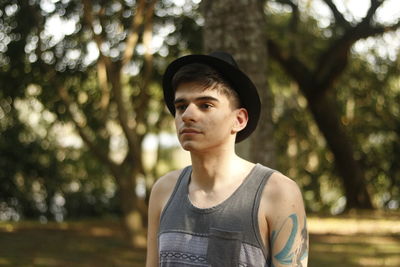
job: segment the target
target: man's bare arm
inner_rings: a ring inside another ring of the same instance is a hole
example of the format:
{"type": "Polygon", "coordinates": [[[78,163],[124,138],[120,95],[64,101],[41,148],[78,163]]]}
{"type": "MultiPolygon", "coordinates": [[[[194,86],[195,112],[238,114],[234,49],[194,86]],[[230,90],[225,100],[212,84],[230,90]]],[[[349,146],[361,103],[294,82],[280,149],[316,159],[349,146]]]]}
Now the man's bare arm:
{"type": "Polygon", "coordinates": [[[158,253],[157,234],[159,226],[160,212],[158,197],[157,186],[155,185],[151,192],[149,204],[148,221],[147,245],[146,267],[155,267],[159,265],[158,253]]]}
{"type": "Polygon", "coordinates": [[[269,233],[269,238],[271,249],[272,266],[277,267],[287,266],[306,267],[308,260],[308,235],[306,217],[302,196],[298,186],[290,179],[280,174],[275,174],[275,179],[270,183],[274,186],[268,185],[272,187],[270,191],[267,218],[270,226],[269,233]]]}
{"type": "Polygon", "coordinates": [[[147,248],[146,267],[154,267],[159,266],[158,249],[158,233],[161,213],[170,197],[175,186],[176,182],[181,170],[171,172],[160,178],[154,185],[151,192],[149,204],[148,221],[147,248]]]}

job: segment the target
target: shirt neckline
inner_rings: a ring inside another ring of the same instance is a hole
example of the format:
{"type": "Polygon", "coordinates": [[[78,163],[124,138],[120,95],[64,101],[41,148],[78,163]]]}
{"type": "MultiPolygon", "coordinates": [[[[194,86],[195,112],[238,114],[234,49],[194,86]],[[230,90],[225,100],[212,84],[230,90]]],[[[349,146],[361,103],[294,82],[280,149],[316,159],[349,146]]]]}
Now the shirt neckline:
{"type": "Polygon", "coordinates": [[[249,182],[250,178],[258,167],[260,163],[256,163],[252,168],[243,181],[235,191],[229,196],[221,202],[214,206],[207,208],[201,208],[194,206],[189,197],[189,189],[188,189],[191,178],[192,170],[192,168],[187,172],[184,186],[185,194],[185,198],[187,206],[192,210],[198,213],[211,213],[216,211],[220,209],[226,205],[234,196],[238,194],[239,191],[249,182]]]}

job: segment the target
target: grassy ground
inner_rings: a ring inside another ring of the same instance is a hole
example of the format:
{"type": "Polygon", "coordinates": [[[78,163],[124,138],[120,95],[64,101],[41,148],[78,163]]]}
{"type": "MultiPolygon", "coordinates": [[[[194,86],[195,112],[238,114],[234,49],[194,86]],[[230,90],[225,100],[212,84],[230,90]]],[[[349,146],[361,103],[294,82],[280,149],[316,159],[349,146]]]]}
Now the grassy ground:
{"type": "Polygon", "coordinates": [[[321,217],[311,216],[308,221],[310,234],[310,251],[309,266],[312,267],[322,266],[326,267],[335,266],[353,267],[357,266],[374,267],[383,266],[400,267],[400,214],[382,214],[376,214],[350,215],[338,217],[321,217]]]}
{"type": "Polygon", "coordinates": [[[133,250],[124,239],[120,230],[120,225],[116,222],[72,222],[59,224],[55,223],[41,224],[28,222],[24,222],[15,224],[0,224],[0,266],[144,266],[145,258],[145,249],[139,249],[133,250]]]}
{"type": "MultiPolygon", "coordinates": [[[[0,223],[0,266],[144,266],[145,256],[145,248],[134,250],[125,242],[118,223],[114,221],[99,222],[83,221],[84,222],[54,223],[42,224],[29,222],[11,223],[0,223]]],[[[360,266],[400,266],[400,214],[365,214],[363,215],[352,215],[337,217],[329,217],[309,216],[308,224],[310,233],[310,252],[309,267],[320,267],[343,266],[347,267],[360,266]]]]}

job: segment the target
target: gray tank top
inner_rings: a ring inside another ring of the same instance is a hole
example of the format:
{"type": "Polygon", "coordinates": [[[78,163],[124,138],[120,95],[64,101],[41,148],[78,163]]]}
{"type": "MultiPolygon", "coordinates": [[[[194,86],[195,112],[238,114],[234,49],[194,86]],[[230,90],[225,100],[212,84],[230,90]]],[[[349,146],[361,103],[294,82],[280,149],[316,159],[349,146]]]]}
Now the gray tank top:
{"type": "Polygon", "coordinates": [[[233,267],[237,266],[260,267],[271,266],[269,253],[262,242],[258,224],[258,209],[265,184],[274,171],[257,163],[240,186],[230,197],[220,204],[211,208],[201,209],[193,206],[188,197],[188,188],[192,171],[191,166],[186,167],[181,173],[174,190],[161,215],[158,237],[160,266],[200,266],[233,267]]]}

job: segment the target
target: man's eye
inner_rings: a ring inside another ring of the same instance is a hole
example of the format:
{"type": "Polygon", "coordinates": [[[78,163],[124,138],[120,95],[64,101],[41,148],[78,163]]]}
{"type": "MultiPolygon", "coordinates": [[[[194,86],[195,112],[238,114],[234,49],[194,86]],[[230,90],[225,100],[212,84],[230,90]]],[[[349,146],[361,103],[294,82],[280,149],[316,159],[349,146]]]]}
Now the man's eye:
{"type": "Polygon", "coordinates": [[[207,103],[205,103],[201,105],[201,108],[206,109],[208,109],[212,107],[212,105],[207,103]]]}
{"type": "Polygon", "coordinates": [[[179,111],[184,111],[186,109],[187,105],[178,105],[174,108],[179,111]]]}

